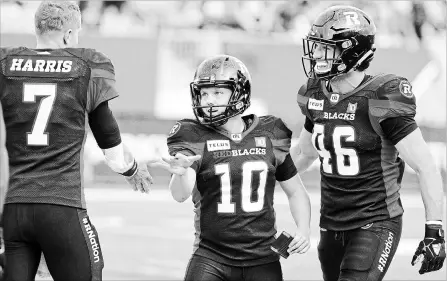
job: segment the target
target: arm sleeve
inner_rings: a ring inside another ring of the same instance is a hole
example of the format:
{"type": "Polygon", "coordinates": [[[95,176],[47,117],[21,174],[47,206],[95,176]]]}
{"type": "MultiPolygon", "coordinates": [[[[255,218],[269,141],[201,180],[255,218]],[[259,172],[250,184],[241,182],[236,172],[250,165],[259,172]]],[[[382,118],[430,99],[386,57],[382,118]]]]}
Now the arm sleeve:
{"type": "Polygon", "coordinates": [[[304,128],[310,133],[314,132],[313,131],[314,125],[312,121],[311,121],[309,117],[306,116],[305,122],[304,124],[304,128]]]}
{"type": "Polygon", "coordinates": [[[409,116],[404,116],[400,117],[395,117],[386,119],[380,123],[382,130],[387,138],[395,145],[401,140],[418,128],[418,127],[413,117],[409,116]]]}
{"type": "Polygon", "coordinates": [[[112,113],[112,112],[108,106],[108,102],[104,101],[93,110],[89,115],[89,125],[91,129],[96,141],[98,145],[101,149],[108,149],[116,146],[121,143],[121,137],[119,127],[112,113]]]}
{"type": "Polygon", "coordinates": [[[291,178],[297,174],[297,170],[295,165],[289,153],[287,155],[283,163],[277,167],[275,176],[277,181],[285,181],[291,178]]]}

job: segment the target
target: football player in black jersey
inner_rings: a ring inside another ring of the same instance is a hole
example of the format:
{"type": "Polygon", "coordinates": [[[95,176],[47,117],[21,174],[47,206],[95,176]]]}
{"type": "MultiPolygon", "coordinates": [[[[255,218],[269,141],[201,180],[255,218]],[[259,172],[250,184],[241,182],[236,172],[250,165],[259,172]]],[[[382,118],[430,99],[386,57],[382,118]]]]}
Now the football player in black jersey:
{"type": "Polygon", "coordinates": [[[443,197],[442,179],[428,148],[415,121],[416,105],[410,82],[405,78],[393,74],[369,75],[365,72],[374,56],[374,43],[376,28],[372,19],[362,10],[349,6],[334,6],[327,9],[317,17],[303,43],[304,48],[303,67],[308,78],[307,83],[300,88],[297,98],[298,103],[306,119],[297,146],[292,149],[292,156],[299,172],[304,172],[318,157],[321,163],[321,196],[320,239],[318,250],[324,281],[366,280],[371,281],[382,280],[396,251],[401,235],[403,209],[399,194],[405,163],[409,164],[418,175],[426,213],[425,237],[419,246],[412,261],[413,266],[418,256],[423,258],[420,274],[441,269],[445,258],[444,239],[442,227],[443,197]]]}
{"type": "Polygon", "coordinates": [[[170,157],[159,163],[153,164],[174,173],[169,186],[175,200],[182,202],[191,196],[195,207],[195,240],[193,254],[187,269],[185,280],[203,281],[218,280],[274,281],[283,279],[278,254],[271,249],[277,231],[275,225],[275,214],[273,206],[275,185],[277,180],[288,197],[291,211],[297,227],[296,235],[288,248],[289,253],[304,253],[309,249],[310,203],[307,192],[302,183],[289,153],[292,133],[279,117],[269,116],[241,115],[250,106],[251,78],[246,66],[239,60],[227,55],[218,55],[205,60],[199,65],[190,88],[196,120],[185,119],[175,123],[167,139],[170,157]]]}
{"type": "MultiPolygon", "coordinates": [[[[87,120],[97,143],[105,155],[106,162],[112,170],[123,175],[134,189],[147,193],[152,180],[145,165],[139,168],[131,151],[123,145],[118,125],[108,105],[108,101],[119,95],[115,85],[115,70],[110,58],[93,49],[77,48],[79,32],[81,28],[81,13],[76,3],[59,1],[42,1],[35,14],[36,48],[17,47],[11,48],[0,48],[0,100],[6,128],[6,147],[8,151],[10,173],[8,190],[5,201],[2,219],[6,259],[5,280],[34,280],[42,252],[54,280],[101,280],[104,263],[98,234],[88,215],[85,201],[83,177],[83,149],[87,133],[86,126],[87,120]]],[[[0,162],[5,159],[2,154],[0,162]]],[[[0,137],[5,137],[2,131],[0,137]]]]}

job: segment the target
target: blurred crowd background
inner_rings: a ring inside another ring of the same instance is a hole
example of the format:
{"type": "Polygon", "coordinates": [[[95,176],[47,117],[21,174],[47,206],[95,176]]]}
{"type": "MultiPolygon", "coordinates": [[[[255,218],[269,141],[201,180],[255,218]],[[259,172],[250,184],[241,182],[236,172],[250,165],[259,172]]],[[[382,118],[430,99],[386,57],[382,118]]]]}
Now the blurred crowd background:
{"type": "MultiPolygon", "coordinates": [[[[317,14],[330,5],[339,4],[352,4],[364,10],[374,18],[381,37],[388,36],[393,42],[412,40],[422,36],[421,27],[437,31],[446,29],[446,1],[368,1],[364,0],[352,1],[309,1],[297,0],[275,1],[236,1],[181,0],[179,1],[77,1],[82,11],[84,31],[89,34],[98,34],[102,36],[118,36],[122,37],[143,36],[153,36],[162,28],[238,30],[254,34],[284,33],[294,37],[304,34],[317,14]]],[[[2,2],[3,12],[2,16],[3,32],[21,32],[30,33],[34,31],[32,23],[34,11],[39,2],[27,1],[7,1],[2,2]],[[19,17],[21,20],[12,25],[6,24],[19,17]]]]}
{"type": "MultiPolygon", "coordinates": [[[[193,118],[189,90],[189,85],[198,64],[208,56],[220,53],[226,53],[240,58],[247,66],[253,79],[252,105],[248,113],[273,114],[283,118],[297,137],[304,120],[295,102],[298,89],[305,80],[301,62],[303,36],[308,32],[312,21],[323,9],[335,4],[350,4],[362,9],[372,16],[377,26],[376,44],[377,49],[375,58],[369,70],[370,73],[389,72],[403,76],[411,80],[417,98],[418,108],[417,120],[433,150],[438,163],[445,171],[446,111],[446,82],[445,78],[447,1],[308,1],[296,0],[274,1],[233,1],[181,0],[177,1],[78,1],[83,15],[80,47],[96,48],[110,57],[115,66],[120,97],[111,103],[125,136],[139,154],[140,161],[166,153],[166,135],[177,119],[193,118]]],[[[39,1],[1,1],[0,6],[1,46],[12,46],[23,45],[34,48],[34,14],[39,1]]],[[[92,138],[88,138],[86,146],[86,172],[87,178],[94,179],[115,180],[101,162],[103,157],[92,138]]]]}

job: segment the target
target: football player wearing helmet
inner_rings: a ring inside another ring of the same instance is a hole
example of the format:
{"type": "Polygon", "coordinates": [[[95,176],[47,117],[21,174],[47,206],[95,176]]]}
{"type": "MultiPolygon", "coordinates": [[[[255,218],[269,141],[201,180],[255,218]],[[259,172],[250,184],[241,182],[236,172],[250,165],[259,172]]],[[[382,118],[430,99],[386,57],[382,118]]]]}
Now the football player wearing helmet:
{"type": "Polygon", "coordinates": [[[334,6],[327,9],[317,17],[303,43],[304,48],[303,65],[309,81],[299,89],[297,100],[306,121],[300,135],[298,145],[291,150],[298,172],[303,172],[319,157],[321,164],[321,197],[320,238],[318,253],[325,281],[345,280],[382,280],[396,251],[401,235],[403,209],[399,193],[405,162],[416,171],[419,178],[426,214],[425,237],[415,254],[423,258],[420,274],[440,269],[445,258],[444,239],[442,228],[443,193],[441,175],[415,121],[416,105],[410,82],[406,78],[390,74],[371,76],[365,73],[374,56],[374,43],[376,28],[372,19],[362,10],[349,6],[334,6]]]}
{"type": "Polygon", "coordinates": [[[292,133],[279,117],[269,116],[241,115],[250,106],[251,78],[246,66],[239,60],[227,55],[218,55],[205,60],[199,66],[190,87],[193,109],[196,120],[185,119],[176,123],[172,129],[167,140],[170,157],[152,165],[164,168],[174,174],[169,185],[173,198],[179,202],[183,202],[192,195],[192,200],[195,206],[195,238],[193,254],[187,269],[185,280],[203,281],[222,280],[282,280],[282,272],[278,254],[271,249],[276,233],[273,200],[276,181],[278,181],[288,197],[291,212],[297,226],[297,233],[288,248],[288,253],[304,253],[309,249],[310,203],[307,192],[302,183],[289,153],[292,133]]]}
{"type": "Polygon", "coordinates": [[[78,34],[81,27],[81,14],[78,6],[71,2],[53,2],[43,1],[35,13],[35,25],[37,44],[35,50],[23,47],[13,48],[0,48],[0,98],[7,132],[6,145],[9,156],[10,179],[3,214],[3,229],[6,259],[5,280],[34,280],[41,256],[43,251],[50,272],[54,280],[101,280],[103,259],[97,233],[87,214],[82,175],[83,149],[86,136],[86,117],[98,145],[105,154],[106,161],[113,170],[123,175],[135,189],[147,192],[151,182],[146,166],[139,167],[131,153],[122,143],[118,125],[108,106],[108,101],[118,96],[115,84],[114,66],[108,57],[92,49],[75,48],[78,42],[78,34]]]}

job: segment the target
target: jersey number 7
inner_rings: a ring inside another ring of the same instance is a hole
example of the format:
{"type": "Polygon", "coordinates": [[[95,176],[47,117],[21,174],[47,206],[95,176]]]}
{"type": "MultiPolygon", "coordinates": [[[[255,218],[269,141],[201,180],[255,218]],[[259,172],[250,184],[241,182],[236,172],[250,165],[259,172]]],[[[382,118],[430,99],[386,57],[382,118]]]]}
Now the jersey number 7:
{"type": "Polygon", "coordinates": [[[48,133],[45,132],[53,106],[55,100],[57,87],[56,84],[40,84],[24,83],[23,88],[23,103],[36,103],[36,96],[43,96],[40,103],[34,122],[33,126],[32,131],[27,133],[27,145],[34,146],[47,146],[49,143],[48,137],[48,133]]]}

